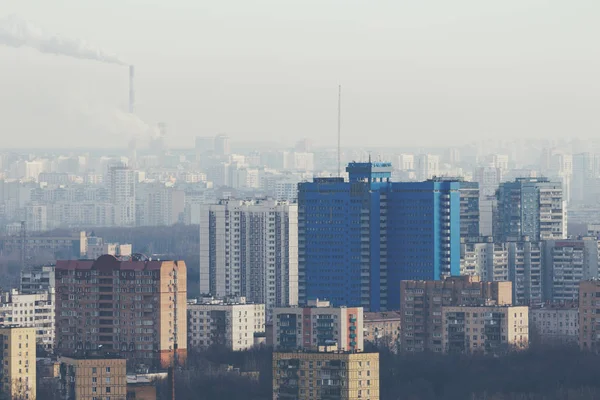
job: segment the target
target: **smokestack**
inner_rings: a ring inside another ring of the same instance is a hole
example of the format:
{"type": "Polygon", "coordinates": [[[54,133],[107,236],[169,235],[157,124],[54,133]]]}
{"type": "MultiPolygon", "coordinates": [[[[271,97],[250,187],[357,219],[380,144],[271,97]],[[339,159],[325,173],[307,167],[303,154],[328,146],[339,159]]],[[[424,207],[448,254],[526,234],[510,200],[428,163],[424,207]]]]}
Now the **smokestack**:
{"type": "Polygon", "coordinates": [[[129,68],[129,113],[134,113],[135,98],[134,85],[134,74],[135,74],[133,65],[130,65],[129,68]]]}

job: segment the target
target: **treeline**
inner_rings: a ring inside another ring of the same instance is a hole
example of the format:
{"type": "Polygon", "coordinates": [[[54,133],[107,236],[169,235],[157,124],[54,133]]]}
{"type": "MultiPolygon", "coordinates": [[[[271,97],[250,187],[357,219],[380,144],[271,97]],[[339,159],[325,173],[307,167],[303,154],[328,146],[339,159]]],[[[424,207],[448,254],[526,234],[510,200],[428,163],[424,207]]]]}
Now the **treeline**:
{"type": "Polygon", "coordinates": [[[600,399],[600,357],[594,354],[581,352],[575,347],[536,347],[524,352],[514,353],[503,357],[471,356],[457,356],[433,354],[398,355],[383,351],[380,355],[380,387],[382,400],[456,400],[460,399],[483,400],[577,400],[600,399]]]}
{"type": "MultiPolygon", "coordinates": [[[[380,382],[381,400],[585,400],[600,399],[600,356],[589,353],[584,353],[573,347],[536,347],[524,352],[515,353],[502,357],[444,355],[425,353],[412,355],[402,354],[398,355],[384,350],[380,353],[380,382]]],[[[214,348],[208,351],[190,354],[188,365],[185,369],[177,371],[176,378],[177,399],[268,400],[272,399],[272,352],[267,349],[237,352],[214,348]],[[246,374],[251,371],[259,372],[258,380],[246,374]],[[241,372],[227,370],[227,364],[239,368],[241,372]]],[[[168,387],[165,381],[159,390],[160,398],[168,399],[168,387]]]]}

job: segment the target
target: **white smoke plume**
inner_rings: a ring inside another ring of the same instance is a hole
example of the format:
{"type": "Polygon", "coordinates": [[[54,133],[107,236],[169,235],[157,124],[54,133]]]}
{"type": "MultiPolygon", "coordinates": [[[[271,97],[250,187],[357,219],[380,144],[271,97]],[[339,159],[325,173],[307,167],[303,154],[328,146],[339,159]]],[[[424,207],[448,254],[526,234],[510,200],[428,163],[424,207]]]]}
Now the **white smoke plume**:
{"type": "Polygon", "coordinates": [[[0,44],[16,48],[23,47],[29,47],[37,50],[43,53],[66,56],[75,58],[93,60],[101,62],[123,65],[126,64],[115,55],[108,53],[99,48],[90,45],[82,40],[76,40],[62,37],[58,35],[51,34],[23,19],[15,15],[10,16],[0,19],[0,44]]]}

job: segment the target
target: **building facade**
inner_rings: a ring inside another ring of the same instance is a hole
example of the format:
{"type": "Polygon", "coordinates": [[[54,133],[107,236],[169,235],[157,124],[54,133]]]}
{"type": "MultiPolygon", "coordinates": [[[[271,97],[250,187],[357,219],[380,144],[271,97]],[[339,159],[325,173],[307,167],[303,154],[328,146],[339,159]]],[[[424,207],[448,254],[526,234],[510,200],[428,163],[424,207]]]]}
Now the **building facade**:
{"type": "Polygon", "coordinates": [[[299,247],[299,305],[316,298],[331,300],[333,305],[359,306],[371,311],[399,308],[399,282],[406,279],[440,279],[445,276],[458,275],[460,271],[460,198],[458,181],[431,180],[424,182],[390,182],[392,168],[390,163],[350,163],[346,170],[349,174],[349,182],[344,182],[343,178],[314,178],[313,182],[299,183],[299,212],[298,217],[299,247]]]}
{"type": "Polygon", "coordinates": [[[65,400],[98,400],[102,399],[119,400],[127,400],[127,388],[126,359],[122,358],[109,358],[87,355],[80,357],[60,357],[60,387],[65,400]]]}
{"type": "Polygon", "coordinates": [[[599,241],[594,237],[586,237],[581,239],[549,240],[544,243],[544,288],[545,300],[551,302],[572,302],[577,301],[579,294],[579,282],[598,278],[599,241]]]}
{"type": "Polygon", "coordinates": [[[356,400],[360,399],[369,400],[379,400],[379,353],[310,352],[292,352],[288,353],[274,352],[273,357],[273,400],[295,399],[299,400],[312,399],[317,400],[334,399],[356,400]]]}
{"type": "Polygon", "coordinates": [[[301,349],[308,350],[316,350],[321,346],[336,343],[338,349],[345,351],[362,351],[364,347],[363,318],[363,308],[332,307],[328,301],[310,301],[308,307],[298,307],[278,308],[274,309],[273,318],[273,345],[276,350],[285,351],[283,350],[293,351],[301,349]]]}
{"type": "Polygon", "coordinates": [[[0,293],[0,326],[5,327],[9,326],[28,327],[34,328],[36,337],[35,342],[42,350],[51,351],[53,347],[55,338],[55,289],[51,287],[47,292],[38,292],[34,294],[24,294],[15,289],[5,292],[0,293]]]}
{"type": "Polygon", "coordinates": [[[400,283],[401,303],[401,350],[408,352],[418,352],[423,351],[444,352],[444,326],[442,316],[442,308],[448,306],[480,306],[494,304],[503,306],[512,304],[512,282],[481,282],[478,277],[470,276],[462,276],[460,277],[449,277],[442,281],[404,281],[400,283]]]}
{"type": "Polygon", "coordinates": [[[465,353],[470,354],[475,353],[494,354],[498,355],[517,350],[525,350],[529,344],[529,319],[527,306],[443,306],[441,319],[444,327],[442,343],[443,350],[447,353],[465,353]]]}
{"type": "Polygon", "coordinates": [[[576,303],[552,305],[551,304],[529,309],[529,315],[530,339],[539,343],[554,345],[577,344],[579,339],[579,310],[576,303]]]}
{"type": "Polygon", "coordinates": [[[188,302],[188,348],[200,350],[206,349],[212,345],[222,345],[234,351],[246,350],[252,348],[255,344],[255,336],[265,333],[265,321],[266,317],[264,304],[246,304],[245,299],[237,299],[237,301],[220,301],[202,302],[192,301],[188,302]]]}
{"type": "Polygon", "coordinates": [[[589,280],[587,281],[581,281],[579,287],[579,345],[582,350],[598,352],[600,349],[600,319],[594,315],[600,314],[600,281],[596,280],[589,280]]]}
{"type": "Polygon", "coordinates": [[[399,350],[401,335],[401,313],[397,311],[389,311],[385,312],[364,312],[364,338],[365,342],[369,342],[377,347],[387,347],[393,351],[399,350]]]}
{"type": "Polygon", "coordinates": [[[274,307],[293,305],[298,304],[298,263],[297,204],[271,200],[249,201],[223,200],[216,204],[202,206],[200,217],[200,294],[218,297],[245,297],[249,302],[265,304],[268,316],[274,307]]]}
{"type": "Polygon", "coordinates": [[[113,222],[114,226],[136,226],[136,190],[137,180],[135,171],[123,166],[110,167],[108,174],[108,184],[110,192],[110,200],[114,207],[113,222]]]}
{"type": "Polygon", "coordinates": [[[42,292],[48,292],[51,288],[55,288],[55,265],[41,265],[39,266],[35,266],[21,271],[20,278],[20,292],[24,294],[30,294],[42,292]]]}
{"type": "Polygon", "coordinates": [[[22,327],[2,327],[0,330],[0,346],[3,350],[0,353],[1,370],[2,376],[0,380],[0,391],[11,399],[18,400],[35,400],[36,396],[36,337],[34,328],[22,327]]]}
{"type": "Polygon", "coordinates": [[[119,259],[110,255],[104,255],[95,260],[58,261],[56,267],[56,352],[62,356],[73,356],[102,347],[104,353],[116,354],[136,363],[152,367],[164,367],[171,364],[175,349],[180,361],[184,362],[187,352],[187,273],[184,261],[159,261],[135,257],[131,259],[119,259]]]}
{"type": "Polygon", "coordinates": [[[558,182],[552,182],[545,178],[518,178],[514,181],[501,183],[497,193],[497,206],[493,237],[500,241],[506,241],[511,238],[520,238],[527,236],[533,241],[565,238],[567,234],[562,191],[562,184],[558,182]]]}

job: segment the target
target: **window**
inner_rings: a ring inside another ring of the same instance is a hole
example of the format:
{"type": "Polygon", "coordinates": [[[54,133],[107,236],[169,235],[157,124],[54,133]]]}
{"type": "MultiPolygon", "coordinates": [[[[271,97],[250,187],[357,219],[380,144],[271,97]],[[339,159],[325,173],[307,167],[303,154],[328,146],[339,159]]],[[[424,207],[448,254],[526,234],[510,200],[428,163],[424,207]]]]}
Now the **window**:
{"type": "Polygon", "coordinates": [[[111,387],[106,387],[106,393],[110,393],[111,391],[111,387]]]}
{"type": "Polygon", "coordinates": [[[92,374],[96,374],[97,372],[97,368],[96,367],[92,367],[92,374]]]}
{"type": "Polygon", "coordinates": [[[110,367],[106,367],[106,373],[110,373],[110,367]]]}
{"type": "Polygon", "coordinates": [[[105,383],[109,384],[110,382],[110,377],[106,377],[105,382],[105,383]]]}

